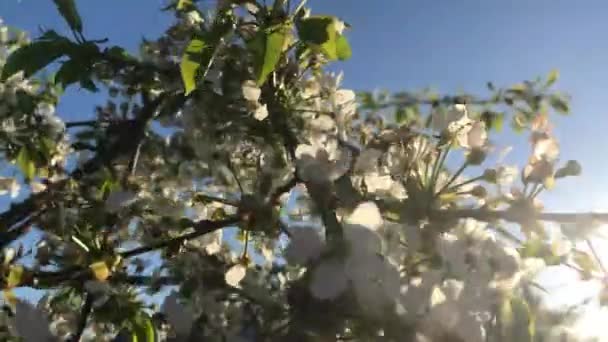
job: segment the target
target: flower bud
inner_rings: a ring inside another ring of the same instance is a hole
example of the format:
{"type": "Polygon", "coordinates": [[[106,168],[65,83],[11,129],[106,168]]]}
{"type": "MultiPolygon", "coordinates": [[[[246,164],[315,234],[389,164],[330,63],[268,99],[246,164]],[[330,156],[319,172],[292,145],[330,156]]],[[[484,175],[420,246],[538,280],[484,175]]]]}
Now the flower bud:
{"type": "Polygon", "coordinates": [[[468,153],[467,158],[466,160],[469,165],[480,165],[485,159],[487,155],[485,151],[483,149],[479,148],[474,148],[468,153]]]}
{"type": "Polygon", "coordinates": [[[497,171],[494,169],[486,169],[483,174],[483,180],[485,180],[485,181],[493,184],[497,183],[497,171]]]}
{"type": "Polygon", "coordinates": [[[483,186],[479,185],[477,185],[471,190],[471,194],[476,197],[479,198],[485,198],[487,195],[487,191],[483,186]]]}

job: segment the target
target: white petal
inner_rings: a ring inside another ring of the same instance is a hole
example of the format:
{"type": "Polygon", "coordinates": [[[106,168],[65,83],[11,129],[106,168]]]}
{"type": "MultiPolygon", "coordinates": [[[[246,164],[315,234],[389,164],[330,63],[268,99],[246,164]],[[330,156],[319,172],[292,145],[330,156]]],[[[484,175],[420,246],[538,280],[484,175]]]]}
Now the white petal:
{"type": "Polygon", "coordinates": [[[311,145],[303,144],[301,144],[297,146],[295,153],[296,154],[296,158],[300,159],[304,156],[308,156],[314,158],[316,157],[318,150],[318,148],[311,145]]]}
{"type": "Polygon", "coordinates": [[[533,148],[533,155],[538,159],[544,159],[548,161],[553,161],[558,158],[559,152],[559,145],[555,139],[551,137],[541,139],[535,142],[533,148]]]}
{"type": "Polygon", "coordinates": [[[347,287],[347,279],[344,270],[344,264],[338,260],[330,259],[331,260],[326,260],[315,268],[312,275],[310,286],[311,293],[318,299],[325,300],[335,299],[345,291],[347,287]]]}
{"type": "Polygon", "coordinates": [[[430,301],[429,303],[431,308],[437,305],[439,305],[445,302],[446,301],[446,297],[445,295],[438,286],[435,286],[431,292],[430,301]]]}
{"type": "Polygon", "coordinates": [[[381,227],[383,223],[383,220],[380,212],[376,204],[372,202],[365,202],[358,205],[355,209],[346,219],[347,224],[355,225],[359,225],[371,230],[374,231],[381,227]]]}
{"type": "Polygon", "coordinates": [[[335,121],[329,116],[327,115],[322,115],[317,118],[311,121],[310,123],[313,128],[320,131],[329,131],[335,129],[336,125],[335,121]]]}
{"type": "Polygon", "coordinates": [[[130,205],[137,200],[137,194],[133,192],[127,191],[120,191],[116,192],[111,192],[106,200],[105,204],[105,208],[107,212],[113,213],[117,212],[122,208],[130,205]]]}
{"type": "Polygon", "coordinates": [[[246,274],[247,269],[244,265],[240,264],[237,264],[233,266],[226,272],[225,277],[225,279],[226,283],[234,287],[238,287],[241,281],[242,281],[246,274]]]}
{"type": "Polygon", "coordinates": [[[335,92],[335,101],[336,105],[341,106],[346,104],[353,103],[355,102],[356,96],[355,92],[353,90],[345,89],[340,89],[335,92]]]}
{"type": "Polygon", "coordinates": [[[472,126],[468,133],[468,138],[467,136],[469,148],[480,148],[484,146],[487,140],[487,133],[485,125],[482,121],[476,121],[472,126]]]}
{"type": "Polygon", "coordinates": [[[246,100],[253,102],[257,102],[259,100],[261,93],[261,89],[257,86],[255,81],[251,80],[249,80],[244,82],[242,86],[243,96],[246,100]]]}
{"type": "Polygon", "coordinates": [[[268,117],[268,112],[267,105],[265,104],[258,106],[254,113],[254,118],[259,121],[261,121],[268,117]]]}

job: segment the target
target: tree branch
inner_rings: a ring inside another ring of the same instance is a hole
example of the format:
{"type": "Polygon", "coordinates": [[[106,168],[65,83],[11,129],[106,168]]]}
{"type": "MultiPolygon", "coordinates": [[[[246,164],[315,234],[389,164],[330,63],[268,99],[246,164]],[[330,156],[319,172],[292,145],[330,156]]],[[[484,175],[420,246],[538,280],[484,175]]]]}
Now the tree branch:
{"type": "Polygon", "coordinates": [[[71,341],[74,342],[79,342],[84,331],[85,330],[87,321],[92,309],[93,299],[93,294],[86,294],[85,302],[82,308],[77,328],[76,333],[71,341]]]}
{"type": "Polygon", "coordinates": [[[226,219],[217,221],[203,220],[196,222],[194,227],[196,231],[171,239],[162,241],[123,252],[119,253],[123,258],[128,258],[155,250],[163,248],[188,240],[193,239],[225,227],[239,222],[239,217],[230,217],[226,219]]]}

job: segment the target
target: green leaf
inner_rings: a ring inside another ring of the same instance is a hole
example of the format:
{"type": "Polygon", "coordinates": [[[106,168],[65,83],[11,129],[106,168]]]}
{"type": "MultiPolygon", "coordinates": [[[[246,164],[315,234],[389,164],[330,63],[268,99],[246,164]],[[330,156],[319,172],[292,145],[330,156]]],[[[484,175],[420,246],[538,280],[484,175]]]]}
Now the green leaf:
{"type": "Polygon", "coordinates": [[[76,60],[70,59],[62,64],[62,65],[55,76],[55,84],[61,85],[65,90],[68,86],[81,80],[83,76],[88,75],[88,69],[83,64],[76,60]]]}
{"type": "Polygon", "coordinates": [[[551,105],[558,113],[563,114],[568,114],[569,112],[569,106],[567,100],[566,100],[559,95],[555,94],[550,97],[550,103],[551,105]]]}
{"type": "Polygon", "coordinates": [[[559,71],[556,69],[552,69],[554,70],[551,70],[547,78],[546,85],[548,87],[554,84],[559,78],[559,71]]]}
{"type": "Polygon", "coordinates": [[[512,298],[511,301],[511,306],[513,314],[512,338],[511,341],[532,341],[535,334],[535,326],[531,311],[529,306],[527,302],[522,299],[518,298],[512,298]]]}
{"type": "Polygon", "coordinates": [[[83,88],[88,90],[92,92],[98,92],[99,90],[93,81],[89,78],[85,78],[80,80],[80,86],[83,88]]]}
{"type": "Polygon", "coordinates": [[[66,21],[71,29],[80,33],[81,33],[83,28],[81,19],[76,6],[74,0],[54,0],[55,3],[60,13],[66,21]]]}
{"type": "Polygon", "coordinates": [[[583,271],[585,277],[590,276],[593,272],[598,270],[598,267],[593,257],[586,253],[575,249],[573,257],[574,261],[583,271]]]}
{"type": "Polygon", "coordinates": [[[187,8],[192,6],[193,4],[192,0],[178,0],[177,6],[177,10],[182,10],[187,9],[187,8]]]}
{"type": "Polygon", "coordinates": [[[306,43],[317,45],[321,45],[331,40],[331,32],[336,33],[334,27],[333,28],[335,18],[330,16],[312,16],[302,20],[297,24],[298,32],[300,39],[306,43]]]}
{"type": "Polygon", "coordinates": [[[256,77],[256,81],[258,85],[262,85],[266,80],[269,74],[274,71],[290,38],[290,25],[280,24],[271,27],[266,30],[260,30],[252,40],[250,41],[249,46],[254,56],[254,66],[256,77]]]}
{"type": "Polygon", "coordinates": [[[352,51],[350,45],[348,41],[344,35],[339,35],[336,40],[336,50],[338,59],[342,60],[346,60],[350,59],[352,55],[352,51]]]}
{"type": "Polygon", "coordinates": [[[5,80],[9,77],[18,72],[23,71],[25,77],[29,77],[46,66],[65,54],[68,49],[72,47],[72,43],[62,37],[54,40],[40,40],[24,46],[10,54],[4,66],[0,80],[5,80]]]}
{"type": "Polygon", "coordinates": [[[533,317],[528,304],[523,300],[519,298],[506,298],[503,302],[500,308],[499,315],[500,333],[503,341],[523,341],[521,342],[533,341],[535,333],[535,326],[533,317]]]}
{"type": "Polygon", "coordinates": [[[488,112],[484,112],[481,117],[482,121],[484,121],[486,125],[489,129],[492,129],[498,132],[501,132],[503,128],[504,124],[504,113],[488,112]]]}
{"type": "Polygon", "coordinates": [[[198,54],[202,53],[206,46],[206,43],[200,39],[193,39],[189,44],[183,56],[180,65],[180,69],[181,73],[186,95],[190,94],[192,91],[196,89],[196,79],[201,65],[200,61],[193,60],[193,57],[198,54]]]}
{"type": "Polygon", "coordinates": [[[16,160],[16,163],[24,175],[24,176],[28,181],[33,179],[36,173],[36,168],[32,152],[27,146],[23,146],[20,150],[16,160]]]}
{"type": "Polygon", "coordinates": [[[326,57],[330,61],[338,59],[344,60],[350,58],[351,52],[350,47],[347,40],[337,32],[336,26],[337,18],[329,16],[313,16],[301,20],[298,25],[298,33],[301,40],[310,45],[319,49],[326,57]]]}
{"type": "Polygon", "coordinates": [[[136,318],[133,323],[134,328],[133,331],[137,339],[137,342],[153,342],[157,341],[156,335],[156,331],[152,322],[150,318],[145,316],[136,318]]]}

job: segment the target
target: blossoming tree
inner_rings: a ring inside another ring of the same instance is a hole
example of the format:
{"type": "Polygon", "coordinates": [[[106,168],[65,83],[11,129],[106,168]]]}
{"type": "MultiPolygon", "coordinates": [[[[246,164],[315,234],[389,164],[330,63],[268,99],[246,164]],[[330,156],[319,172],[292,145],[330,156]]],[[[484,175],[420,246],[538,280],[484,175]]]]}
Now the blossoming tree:
{"type": "Polygon", "coordinates": [[[539,302],[543,290],[534,277],[552,264],[573,268],[585,279],[605,277],[606,272],[594,250],[591,233],[608,215],[583,213],[546,213],[537,197],[565,177],[578,176],[582,170],[576,161],[563,162],[548,119],[556,113],[568,113],[568,98],[550,89],[558,74],[500,89],[489,83],[487,98],[470,95],[444,96],[428,92],[360,93],[341,88],[342,76],[325,72],[326,64],[350,58],[351,52],[345,31],[349,26],[336,17],[313,14],[305,5],[276,0],[271,4],[250,0],[219,1],[212,9],[188,0],[173,1],[164,10],[174,12],[177,21],[158,40],[144,42],[138,57],[109,42],[84,36],[83,24],[73,0],[54,0],[73,35],[67,38],[50,29],[31,41],[22,32],[0,26],[0,146],[4,162],[16,165],[18,172],[0,179],[2,195],[23,196],[0,215],[0,285],[3,289],[5,309],[0,315],[2,339],[34,341],[78,340],[153,341],[555,341],[568,334],[565,316],[548,311],[539,302]],[[62,92],[71,86],[108,95],[108,104],[96,108],[92,121],[63,122],[54,111],[62,92]],[[506,122],[530,140],[530,159],[520,168],[489,162],[489,156],[498,154],[489,137],[506,122]],[[22,286],[47,291],[36,307],[12,291],[22,286]],[[171,289],[159,309],[146,298],[164,289],[171,289]],[[22,243],[30,229],[41,231],[41,239],[32,243],[22,243]],[[548,234],[550,222],[560,224],[563,234],[548,234]]]}

